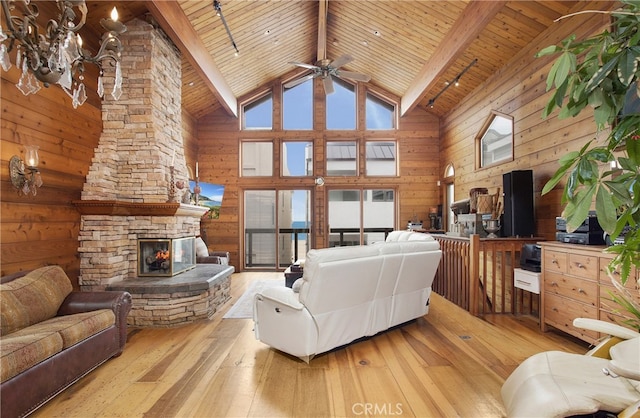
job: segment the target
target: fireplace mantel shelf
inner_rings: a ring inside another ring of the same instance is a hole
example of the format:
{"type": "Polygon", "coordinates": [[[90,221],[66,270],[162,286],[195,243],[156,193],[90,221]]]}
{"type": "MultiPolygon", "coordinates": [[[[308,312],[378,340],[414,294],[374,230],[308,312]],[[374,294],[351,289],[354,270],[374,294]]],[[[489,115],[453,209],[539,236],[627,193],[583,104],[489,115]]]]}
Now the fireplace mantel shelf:
{"type": "Polygon", "coordinates": [[[200,217],[206,213],[209,209],[207,207],[174,202],[158,203],[152,203],[134,202],[111,200],[78,200],[72,202],[73,204],[82,215],[97,215],[120,216],[181,216],[200,217]]]}

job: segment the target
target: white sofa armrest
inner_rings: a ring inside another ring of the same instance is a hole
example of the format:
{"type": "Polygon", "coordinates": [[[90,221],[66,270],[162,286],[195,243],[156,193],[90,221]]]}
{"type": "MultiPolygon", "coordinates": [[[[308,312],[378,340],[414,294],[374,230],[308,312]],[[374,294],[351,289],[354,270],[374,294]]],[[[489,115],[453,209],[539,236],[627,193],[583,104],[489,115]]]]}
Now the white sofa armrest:
{"type": "Polygon", "coordinates": [[[640,337],[640,333],[619,325],[600,320],[588,318],[575,318],[572,324],[576,327],[590,330],[617,337],[624,339],[630,339],[640,337]]]}
{"type": "Polygon", "coordinates": [[[621,342],[612,347],[610,350],[612,360],[609,361],[609,369],[618,375],[629,379],[640,380],[640,337],[621,342]]]}
{"type": "Polygon", "coordinates": [[[638,369],[638,365],[630,362],[625,362],[616,360],[609,361],[609,370],[619,376],[634,380],[640,380],[640,372],[638,369]]]}
{"type": "Polygon", "coordinates": [[[301,310],[305,307],[298,299],[298,294],[293,292],[292,288],[282,287],[273,287],[262,290],[258,295],[257,293],[256,298],[262,297],[268,299],[272,301],[286,306],[296,310],[301,310]]]}

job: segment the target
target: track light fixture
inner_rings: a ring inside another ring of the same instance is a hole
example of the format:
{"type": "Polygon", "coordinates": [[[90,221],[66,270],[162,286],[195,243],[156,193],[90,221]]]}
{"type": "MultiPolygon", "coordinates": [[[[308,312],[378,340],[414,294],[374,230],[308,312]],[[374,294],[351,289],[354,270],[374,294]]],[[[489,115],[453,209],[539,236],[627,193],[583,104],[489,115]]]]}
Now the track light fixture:
{"type": "Polygon", "coordinates": [[[445,85],[439,93],[428,101],[428,107],[433,108],[436,100],[452,85],[459,86],[460,79],[471,67],[477,63],[478,59],[476,58],[455,77],[452,82],[446,81],[445,85]]]}
{"type": "Polygon", "coordinates": [[[233,47],[235,50],[235,56],[239,56],[239,51],[234,40],[226,21],[222,12],[222,9],[221,4],[218,0],[214,0],[213,3],[214,10],[216,11],[216,15],[220,17],[228,35],[231,43],[233,47]]]}

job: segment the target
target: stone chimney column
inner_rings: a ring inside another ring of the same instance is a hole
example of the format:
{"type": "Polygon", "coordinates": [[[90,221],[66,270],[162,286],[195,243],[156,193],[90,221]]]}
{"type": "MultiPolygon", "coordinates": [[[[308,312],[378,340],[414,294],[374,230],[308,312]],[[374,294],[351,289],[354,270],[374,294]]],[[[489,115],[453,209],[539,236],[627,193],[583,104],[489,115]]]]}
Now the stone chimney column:
{"type": "Polygon", "coordinates": [[[170,166],[174,164],[174,181],[182,180],[188,185],[188,175],[183,149],[181,106],[181,58],[178,50],[161,30],[146,22],[136,19],[127,23],[127,31],[120,36],[123,46],[121,67],[123,80],[121,97],[115,101],[111,96],[115,69],[105,68],[105,95],[102,106],[103,130],[82,191],[82,202],[101,207],[101,202],[110,202],[107,209],[94,209],[83,212],[79,234],[80,272],[79,282],[82,290],[104,289],[110,284],[137,276],[137,241],[141,238],[179,238],[200,235],[200,215],[169,215],[154,213],[154,209],[170,201],[170,166]]]}

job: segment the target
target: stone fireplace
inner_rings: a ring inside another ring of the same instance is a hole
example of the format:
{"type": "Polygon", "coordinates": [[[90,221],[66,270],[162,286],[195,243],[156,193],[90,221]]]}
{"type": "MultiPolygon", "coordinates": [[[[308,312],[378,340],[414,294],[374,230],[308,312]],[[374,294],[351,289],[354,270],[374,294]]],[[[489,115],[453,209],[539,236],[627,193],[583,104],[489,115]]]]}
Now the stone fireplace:
{"type": "MultiPolygon", "coordinates": [[[[189,183],[183,144],[181,108],[181,61],[179,52],[165,34],[153,25],[138,19],[127,22],[127,31],[121,37],[123,48],[122,65],[123,85],[121,98],[115,102],[107,92],[102,104],[103,130],[84,184],[80,201],[73,202],[82,215],[79,236],[80,271],[79,280],[80,289],[85,291],[121,288],[131,291],[135,304],[129,319],[131,325],[172,325],[212,314],[211,309],[202,305],[211,303],[213,299],[227,300],[229,284],[213,284],[211,278],[204,280],[210,285],[208,289],[185,282],[187,275],[174,283],[180,284],[173,293],[171,278],[164,278],[158,283],[158,292],[150,291],[155,279],[138,277],[138,240],[171,240],[194,237],[200,234],[200,217],[208,210],[203,207],[181,204],[175,188],[176,182],[189,183]],[[177,309],[172,301],[164,301],[167,310],[158,314],[159,320],[148,320],[153,315],[148,303],[162,305],[148,294],[161,292],[179,294],[178,299],[187,297],[200,305],[189,314],[182,309],[177,309]],[[143,294],[136,293],[136,281],[146,280],[143,294]],[[196,294],[184,295],[185,289],[197,290],[196,294]]],[[[105,82],[105,91],[110,93],[110,85],[105,82]]],[[[175,277],[191,274],[187,271],[175,277]]],[[[106,71],[106,81],[111,74],[106,71]]]]}

